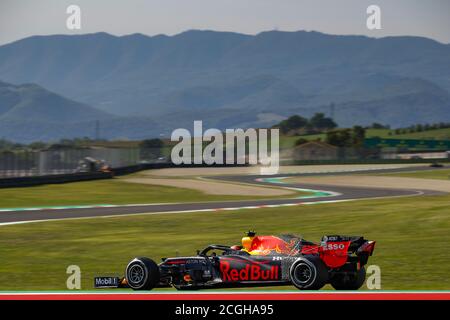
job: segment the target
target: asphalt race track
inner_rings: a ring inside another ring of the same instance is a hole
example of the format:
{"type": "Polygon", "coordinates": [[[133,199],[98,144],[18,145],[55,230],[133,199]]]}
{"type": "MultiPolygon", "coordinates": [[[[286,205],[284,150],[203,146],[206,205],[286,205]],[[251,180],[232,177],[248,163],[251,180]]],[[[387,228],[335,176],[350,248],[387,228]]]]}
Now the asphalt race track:
{"type": "MultiPolygon", "coordinates": [[[[275,206],[305,204],[317,202],[332,202],[345,200],[420,195],[439,195],[444,193],[435,191],[415,190],[389,189],[358,187],[327,186],[312,184],[283,184],[277,186],[284,187],[306,189],[329,192],[332,193],[326,196],[301,197],[282,199],[231,201],[215,202],[193,203],[157,204],[102,207],[75,208],[61,209],[43,209],[32,211],[21,210],[19,211],[6,211],[0,212],[0,224],[8,224],[21,223],[35,221],[78,218],[114,216],[145,213],[152,214],[194,212],[224,210],[241,209],[247,207],[251,208],[269,206],[275,206]]],[[[270,182],[256,181],[256,179],[267,178],[269,176],[227,176],[225,177],[216,177],[213,179],[242,182],[255,184],[272,185],[270,182]]],[[[271,180],[281,176],[270,176],[271,180]]],[[[291,174],[282,176],[295,176],[291,174]]]]}

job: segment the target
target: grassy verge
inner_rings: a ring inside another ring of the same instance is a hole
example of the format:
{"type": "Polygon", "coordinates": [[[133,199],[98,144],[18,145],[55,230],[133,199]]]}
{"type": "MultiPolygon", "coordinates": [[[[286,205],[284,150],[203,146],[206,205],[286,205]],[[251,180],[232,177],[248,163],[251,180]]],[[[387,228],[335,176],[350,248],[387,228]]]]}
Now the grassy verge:
{"type": "Polygon", "coordinates": [[[434,170],[420,171],[408,172],[398,173],[394,173],[376,174],[379,175],[386,176],[399,177],[420,178],[426,179],[430,179],[445,180],[449,181],[450,179],[450,169],[438,169],[434,170]]]}
{"type": "Polygon", "coordinates": [[[450,128],[445,128],[441,129],[429,130],[418,132],[408,133],[396,135],[391,136],[394,138],[405,139],[416,139],[437,140],[446,140],[450,139],[450,128]]]}
{"type": "Polygon", "coordinates": [[[87,205],[94,204],[125,204],[148,203],[187,202],[204,201],[216,201],[250,199],[270,198],[272,197],[240,196],[208,195],[199,191],[188,189],[145,184],[127,183],[120,179],[114,179],[110,180],[103,180],[39,186],[33,187],[0,189],[0,208],[17,208],[30,207],[53,206],[87,205]]]}
{"type": "Polygon", "coordinates": [[[156,259],[177,254],[188,255],[211,243],[236,244],[246,230],[255,229],[261,234],[298,233],[310,240],[317,241],[325,234],[340,234],[361,235],[377,241],[375,253],[368,263],[380,265],[382,274],[382,289],[450,289],[450,254],[445,245],[450,242],[450,196],[416,197],[292,207],[209,213],[196,213],[138,216],[35,223],[0,227],[0,290],[64,290],[67,276],[65,272],[68,265],[80,265],[82,272],[82,289],[91,290],[94,275],[120,275],[128,261],[135,256],[148,256],[156,259]]]}
{"type": "MultiPolygon", "coordinates": [[[[436,140],[446,140],[450,139],[450,128],[443,129],[439,129],[408,133],[400,134],[395,134],[395,130],[387,129],[366,129],[366,138],[370,138],[377,137],[388,139],[403,139],[436,140]]],[[[308,140],[315,140],[319,139],[325,142],[326,138],[326,133],[321,133],[317,134],[312,134],[306,135],[292,136],[280,135],[280,149],[287,149],[295,147],[295,142],[300,138],[308,140]]]]}

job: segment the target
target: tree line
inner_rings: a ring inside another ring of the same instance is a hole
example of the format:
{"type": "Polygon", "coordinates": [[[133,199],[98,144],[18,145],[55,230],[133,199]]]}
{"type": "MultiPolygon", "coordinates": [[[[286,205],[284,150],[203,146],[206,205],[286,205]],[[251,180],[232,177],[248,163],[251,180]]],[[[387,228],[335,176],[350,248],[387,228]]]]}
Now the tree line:
{"type": "Polygon", "coordinates": [[[414,125],[404,128],[398,128],[393,130],[388,133],[390,135],[397,135],[411,133],[421,132],[434,130],[441,129],[445,129],[450,128],[450,123],[440,122],[441,123],[427,124],[418,124],[414,125]]]}
{"type": "MultiPolygon", "coordinates": [[[[450,128],[450,123],[446,122],[442,122],[429,124],[417,124],[402,128],[391,129],[390,126],[377,123],[364,127],[360,126],[356,126],[350,129],[338,129],[337,125],[333,119],[325,116],[323,113],[317,113],[309,119],[298,115],[294,115],[284,120],[273,126],[273,128],[279,128],[281,133],[285,135],[300,135],[326,133],[325,142],[338,146],[360,145],[361,138],[367,129],[385,129],[390,130],[387,135],[392,136],[403,134],[450,128]]],[[[88,137],[81,137],[83,138],[64,139],[54,142],[46,142],[40,141],[32,142],[27,144],[10,141],[6,139],[0,139],[0,151],[13,151],[28,150],[32,151],[65,149],[70,148],[82,148],[104,142],[105,146],[114,141],[102,140],[95,140],[88,137]]],[[[134,146],[137,146],[143,149],[148,149],[153,156],[159,156],[165,144],[163,140],[157,139],[148,139],[134,142],[134,146]]],[[[300,137],[296,143],[298,145],[310,141],[300,137]]]]}
{"type": "Polygon", "coordinates": [[[287,135],[293,135],[310,134],[321,133],[326,131],[337,127],[337,125],[332,118],[327,117],[322,113],[317,113],[309,119],[303,117],[299,115],[293,115],[277,124],[272,127],[275,128],[279,128],[281,133],[287,135]]]}
{"type": "MultiPolygon", "coordinates": [[[[358,148],[363,146],[366,135],[366,128],[359,126],[354,126],[353,128],[339,129],[335,129],[327,131],[325,137],[325,142],[331,145],[338,147],[354,147],[358,148]]],[[[295,143],[296,146],[304,144],[305,143],[312,141],[304,138],[299,138],[295,143]]],[[[319,137],[316,141],[323,141],[319,137]]]]}

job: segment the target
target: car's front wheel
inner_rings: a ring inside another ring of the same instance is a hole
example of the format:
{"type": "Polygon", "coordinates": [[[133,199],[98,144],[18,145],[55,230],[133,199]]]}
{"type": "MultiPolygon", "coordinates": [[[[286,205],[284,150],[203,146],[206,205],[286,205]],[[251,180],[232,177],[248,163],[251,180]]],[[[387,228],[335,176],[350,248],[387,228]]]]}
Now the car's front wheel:
{"type": "Polygon", "coordinates": [[[129,287],[135,290],[150,290],[154,288],[159,282],[160,277],[158,265],[152,260],[148,258],[143,257],[139,257],[132,260],[127,266],[125,272],[125,276],[129,287]]]}
{"type": "Polygon", "coordinates": [[[308,256],[306,257],[302,257],[296,260],[293,264],[290,269],[290,279],[294,286],[302,290],[318,290],[326,284],[328,280],[328,272],[327,268],[320,258],[316,256],[308,256]]]}

